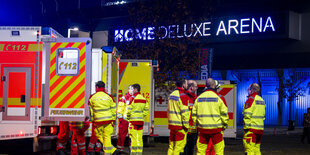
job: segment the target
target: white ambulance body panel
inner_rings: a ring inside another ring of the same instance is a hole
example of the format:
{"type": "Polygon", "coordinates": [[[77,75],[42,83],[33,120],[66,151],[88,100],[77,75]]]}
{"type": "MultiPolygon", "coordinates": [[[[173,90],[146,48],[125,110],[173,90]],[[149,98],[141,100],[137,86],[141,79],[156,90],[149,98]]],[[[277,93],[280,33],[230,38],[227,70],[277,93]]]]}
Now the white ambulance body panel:
{"type": "Polygon", "coordinates": [[[0,26],[0,41],[37,41],[37,33],[41,34],[41,27],[37,26],[30,27],[26,26],[22,27],[24,26],[11,27],[13,26],[0,26]]]}
{"type": "Polygon", "coordinates": [[[100,49],[94,48],[96,49],[92,49],[92,72],[91,89],[91,94],[94,94],[96,92],[95,89],[95,83],[98,81],[102,80],[102,49],[100,49]]]}
{"type": "Polygon", "coordinates": [[[42,125],[39,119],[41,111],[38,105],[42,103],[37,95],[41,92],[36,91],[41,83],[39,80],[39,74],[33,74],[35,67],[31,66],[36,66],[40,68],[39,64],[42,59],[40,46],[39,42],[40,38],[39,34],[41,33],[41,27],[33,26],[35,27],[11,26],[0,26],[0,72],[1,76],[0,87],[2,88],[0,96],[0,107],[3,109],[0,113],[0,140],[18,139],[25,138],[31,138],[38,135],[38,126],[42,125]],[[25,86],[20,86],[23,95],[18,98],[11,98],[12,93],[16,88],[12,86],[12,82],[20,82],[25,83],[25,86]],[[17,58],[23,58],[27,59],[37,57],[31,61],[21,61],[17,58]],[[40,84],[38,85],[31,85],[31,82],[40,84]],[[11,54],[15,54],[15,56],[10,56],[11,54]],[[23,75],[20,78],[19,75],[23,75]]]}

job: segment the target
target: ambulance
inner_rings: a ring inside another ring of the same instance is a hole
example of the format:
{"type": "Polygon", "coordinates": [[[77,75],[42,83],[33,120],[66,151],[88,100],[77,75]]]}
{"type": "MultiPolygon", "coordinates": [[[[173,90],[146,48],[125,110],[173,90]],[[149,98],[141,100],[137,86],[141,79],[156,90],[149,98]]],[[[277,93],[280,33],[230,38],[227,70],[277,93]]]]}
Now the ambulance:
{"type": "Polygon", "coordinates": [[[128,90],[129,85],[136,84],[136,83],[140,85],[141,87],[141,94],[146,98],[147,102],[148,105],[149,103],[149,113],[144,119],[143,135],[150,135],[152,130],[152,125],[154,106],[154,99],[153,101],[154,95],[154,87],[153,72],[153,68],[158,66],[151,60],[138,60],[126,59],[122,59],[120,60],[119,69],[119,98],[126,94],[128,90]]]}
{"type": "Polygon", "coordinates": [[[2,140],[33,139],[33,152],[39,151],[39,135],[50,134],[56,135],[57,131],[57,121],[83,121],[89,114],[87,103],[90,95],[91,81],[91,38],[65,38],[51,28],[43,28],[38,26],[28,27],[14,27],[2,26],[0,29],[0,75],[1,79],[0,86],[0,140],[1,144],[6,144],[2,140]]]}
{"type": "MultiPolygon", "coordinates": [[[[33,145],[33,152],[41,151],[43,149],[51,149],[52,145],[50,141],[39,142],[40,140],[49,139],[56,139],[58,122],[61,121],[84,121],[86,116],[89,116],[88,100],[91,94],[95,92],[95,82],[100,80],[106,83],[106,91],[113,96],[114,100],[118,103],[118,99],[127,91],[128,86],[138,82],[141,86],[141,92],[146,98],[150,107],[150,114],[145,118],[144,135],[149,135],[151,130],[152,125],[154,88],[153,79],[153,66],[151,60],[120,60],[121,54],[115,47],[103,47],[100,49],[91,49],[91,38],[65,38],[51,28],[43,28],[38,26],[30,27],[6,27],[0,27],[0,75],[1,79],[0,86],[0,144],[5,144],[5,140],[32,139],[33,145]]],[[[117,137],[117,125],[112,136],[117,137]]],[[[90,137],[90,132],[85,133],[90,137]]]]}
{"type": "MultiPolygon", "coordinates": [[[[169,136],[170,130],[169,132],[168,125],[168,117],[167,113],[168,109],[168,100],[170,93],[171,93],[175,90],[175,86],[171,83],[174,83],[170,81],[157,87],[155,91],[155,96],[154,119],[154,134],[158,135],[159,136],[169,136]]],[[[218,91],[218,93],[222,95],[225,99],[228,107],[228,113],[229,117],[228,126],[226,130],[224,132],[224,137],[232,138],[236,138],[237,134],[237,127],[236,123],[237,113],[236,92],[237,88],[236,84],[233,84],[229,81],[221,81],[220,79],[219,84],[220,82],[220,87],[218,91]]],[[[205,84],[206,80],[196,80],[198,87],[197,92],[197,96],[201,94],[204,90],[206,86],[205,84]]]]}
{"type": "MultiPolygon", "coordinates": [[[[117,104],[121,97],[126,94],[129,86],[136,83],[140,84],[141,88],[141,94],[146,98],[150,108],[149,115],[145,116],[143,134],[146,135],[150,135],[152,129],[153,111],[154,86],[153,73],[153,68],[157,67],[157,61],[148,60],[126,59],[121,59],[121,54],[116,47],[104,46],[100,49],[92,49],[92,78],[91,83],[92,87],[91,94],[95,93],[95,82],[101,80],[106,83],[106,88],[107,92],[113,96],[113,97],[117,104]]],[[[112,133],[113,138],[117,138],[118,132],[118,120],[116,122],[113,134],[112,133]]],[[[86,131],[86,136],[91,136],[91,127],[86,131]]]]}

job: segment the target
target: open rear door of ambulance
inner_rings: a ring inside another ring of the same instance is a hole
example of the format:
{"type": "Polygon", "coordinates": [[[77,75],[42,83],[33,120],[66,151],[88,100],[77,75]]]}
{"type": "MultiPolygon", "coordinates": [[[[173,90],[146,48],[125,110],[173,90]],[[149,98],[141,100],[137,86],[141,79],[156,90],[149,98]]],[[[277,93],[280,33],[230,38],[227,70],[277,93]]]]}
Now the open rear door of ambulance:
{"type": "MultiPolygon", "coordinates": [[[[236,94],[237,86],[234,84],[222,84],[217,92],[225,98],[228,109],[228,117],[229,115],[228,125],[227,129],[224,132],[224,137],[235,138],[237,137],[237,124],[236,126],[237,110],[236,94]]],[[[221,81],[219,81],[220,83],[221,85],[221,81]]]]}
{"type": "Polygon", "coordinates": [[[55,38],[45,40],[43,48],[46,52],[46,64],[44,94],[44,112],[42,120],[59,121],[84,121],[85,117],[89,115],[88,101],[91,91],[91,38],[55,38]]]}
{"type": "Polygon", "coordinates": [[[152,61],[150,60],[134,60],[126,59],[122,60],[121,58],[119,66],[119,89],[120,97],[126,94],[128,90],[129,85],[136,84],[136,83],[140,85],[141,87],[141,93],[146,99],[149,105],[149,115],[146,116],[144,120],[143,135],[150,135],[151,131],[152,123],[150,122],[154,119],[152,118],[153,106],[153,98],[154,94],[153,85],[153,72],[152,61]]]}

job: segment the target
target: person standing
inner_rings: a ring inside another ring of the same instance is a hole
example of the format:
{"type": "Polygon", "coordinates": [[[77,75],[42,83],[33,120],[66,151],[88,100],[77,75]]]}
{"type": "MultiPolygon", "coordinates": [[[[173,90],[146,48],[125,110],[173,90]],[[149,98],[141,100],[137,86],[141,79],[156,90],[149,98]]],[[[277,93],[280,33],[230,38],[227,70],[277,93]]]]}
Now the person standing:
{"type": "Polygon", "coordinates": [[[96,136],[103,145],[103,149],[106,155],[107,154],[118,154],[118,152],[115,147],[111,144],[111,135],[113,132],[113,124],[116,118],[116,104],[113,98],[113,97],[106,93],[105,88],[105,83],[101,81],[97,81],[99,82],[96,82],[96,93],[90,97],[89,101],[89,105],[93,112],[95,131],[96,136]]]}
{"type": "Polygon", "coordinates": [[[187,132],[189,128],[189,122],[190,112],[188,106],[189,101],[189,97],[184,93],[186,93],[187,85],[187,80],[183,79],[182,80],[176,81],[176,85],[177,89],[171,93],[169,97],[168,108],[168,127],[170,131],[169,144],[169,146],[167,154],[170,155],[178,155],[183,153],[187,140],[187,132]]]}
{"type": "Polygon", "coordinates": [[[193,123],[197,125],[198,132],[197,149],[197,155],[205,155],[209,140],[211,139],[213,143],[214,147],[215,153],[220,155],[224,154],[224,148],[225,146],[223,138],[223,130],[227,128],[228,118],[228,110],[225,99],[219,96],[216,91],[216,82],[212,78],[208,78],[206,82],[207,89],[200,95],[198,97],[195,102],[193,107],[192,114],[193,123]]]}
{"type": "Polygon", "coordinates": [[[85,132],[89,127],[89,122],[87,118],[86,118],[84,122],[82,121],[77,121],[69,122],[70,130],[72,131],[71,148],[71,155],[86,155],[86,149],[85,136],[85,132]]]}
{"type": "MultiPolygon", "coordinates": [[[[102,147],[102,145],[98,138],[96,137],[95,128],[96,128],[94,118],[94,113],[92,108],[90,108],[90,116],[92,123],[92,132],[88,146],[88,147],[87,151],[89,155],[95,154],[96,155],[100,155],[102,147]]],[[[96,87],[96,92],[103,91],[106,93],[106,90],[102,88],[96,87]]],[[[94,94],[93,94],[89,97],[91,98],[94,94]]],[[[89,103],[88,103],[89,105],[91,104],[89,103]]]]}
{"type": "Polygon", "coordinates": [[[65,154],[65,148],[69,139],[70,128],[69,127],[69,122],[67,121],[59,121],[59,132],[57,136],[56,148],[57,154],[62,155],[60,154],[65,154]]]}
{"type": "MultiPolygon", "coordinates": [[[[95,125],[94,121],[92,121],[92,132],[89,142],[87,151],[89,155],[94,155],[92,154],[99,155],[100,155],[102,147],[102,145],[99,140],[96,136],[95,131],[95,125]]],[[[90,119],[92,120],[94,119],[90,119]]]]}
{"type": "Polygon", "coordinates": [[[192,80],[188,80],[187,90],[186,95],[188,95],[189,98],[188,107],[190,111],[189,125],[189,129],[187,135],[187,142],[184,150],[184,154],[187,155],[193,155],[194,153],[194,148],[196,144],[197,138],[197,131],[196,127],[193,123],[192,114],[192,109],[195,101],[197,97],[196,92],[198,88],[197,83],[196,81],[192,80]]]}
{"type": "Polygon", "coordinates": [[[146,117],[149,113],[149,106],[147,100],[141,95],[140,90],[141,89],[139,84],[134,84],[132,85],[133,89],[133,95],[132,93],[133,100],[127,107],[127,118],[129,121],[129,135],[131,142],[131,147],[130,145],[131,150],[131,154],[140,154],[142,155],[143,149],[143,133],[144,117],[146,117]]]}
{"type": "Polygon", "coordinates": [[[310,108],[307,108],[307,113],[304,114],[304,118],[303,125],[304,126],[303,133],[302,137],[301,142],[304,143],[304,138],[307,137],[308,144],[310,144],[310,108]]]}
{"type": "Polygon", "coordinates": [[[126,95],[122,96],[119,102],[117,112],[117,116],[119,120],[118,130],[119,132],[118,136],[117,149],[121,150],[119,151],[124,151],[124,146],[126,138],[126,136],[128,132],[128,125],[129,125],[128,121],[126,117],[126,113],[127,111],[126,109],[129,104],[132,100],[132,98],[131,94],[133,94],[133,87],[131,86],[128,87],[128,92],[126,95]]]}
{"type": "Polygon", "coordinates": [[[244,133],[243,140],[244,150],[247,155],[253,155],[251,154],[259,155],[261,154],[260,149],[261,141],[264,130],[265,110],[266,105],[264,100],[259,96],[260,86],[256,83],[252,83],[248,88],[248,98],[243,108],[243,114],[244,118],[243,119],[244,133]]]}

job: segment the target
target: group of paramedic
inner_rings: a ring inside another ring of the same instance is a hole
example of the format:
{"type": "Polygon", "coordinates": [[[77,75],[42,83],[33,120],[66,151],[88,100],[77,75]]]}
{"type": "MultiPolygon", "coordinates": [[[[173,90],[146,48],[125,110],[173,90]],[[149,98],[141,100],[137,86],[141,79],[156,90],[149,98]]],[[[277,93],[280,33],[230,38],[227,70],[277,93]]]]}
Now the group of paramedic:
{"type": "MultiPolygon", "coordinates": [[[[227,127],[229,118],[228,115],[228,108],[224,97],[217,93],[219,86],[218,82],[210,77],[206,82],[206,90],[196,98],[195,93],[197,89],[197,83],[192,80],[180,80],[176,82],[177,89],[171,93],[169,97],[168,112],[168,116],[170,133],[169,142],[168,155],[194,154],[194,142],[196,138],[195,133],[196,130],[198,132],[197,147],[197,155],[214,154],[220,155],[224,154],[224,148],[225,146],[223,136],[223,132],[227,127]]],[[[243,108],[244,120],[243,118],[244,134],[243,141],[245,153],[248,155],[260,155],[260,145],[264,129],[265,111],[265,102],[259,95],[260,87],[258,84],[254,83],[248,87],[248,98],[243,108]]]]}
{"type": "MultiPolygon", "coordinates": [[[[149,107],[146,99],[141,95],[140,90],[141,88],[139,84],[134,84],[129,86],[127,94],[121,98],[117,110],[116,108],[116,104],[112,96],[107,93],[105,89],[105,83],[101,81],[97,81],[95,86],[96,88],[96,93],[92,94],[89,99],[89,103],[92,125],[92,133],[87,151],[90,154],[95,153],[100,155],[101,147],[105,154],[115,155],[124,150],[124,144],[127,133],[129,130],[129,135],[131,142],[130,148],[131,154],[142,154],[143,148],[143,138],[142,140],[143,133],[144,117],[149,114],[149,107]],[[114,124],[117,116],[119,119],[119,136],[117,146],[118,150],[111,144],[111,136],[114,130],[114,124]]],[[[69,138],[69,130],[72,130],[71,151],[71,155],[79,154],[83,155],[86,154],[86,149],[84,132],[88,129],[90,123],[86,120],[83,122],[68,122],[60,121],[60,130],[57,141],[57,153],[60,154],[64,152],[65,145],[69,138]]]]}

